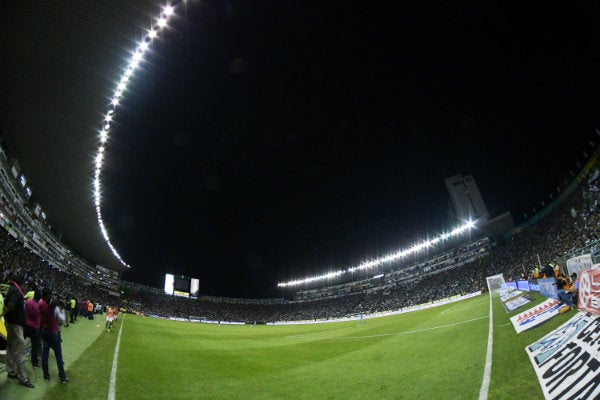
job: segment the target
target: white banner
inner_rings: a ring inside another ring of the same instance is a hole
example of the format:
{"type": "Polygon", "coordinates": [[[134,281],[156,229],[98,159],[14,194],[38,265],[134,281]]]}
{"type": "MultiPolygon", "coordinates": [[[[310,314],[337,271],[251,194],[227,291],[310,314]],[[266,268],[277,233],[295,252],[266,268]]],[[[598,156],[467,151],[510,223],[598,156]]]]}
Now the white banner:
{"type": "Polygon", "coordinates": [[[590,314],[579,312],[567,322],[541,339],[526,348],[528,354],[535,370],[546,399],[600,399],[600,362],[597,357],[600,351],[600,318],[590,314]]]}
{"type": "Polygon", "coordinates": [[[511,312],[516,310],[521,307],[531,302],[531,298],[529,297],[530,296],[526,294],[509,300],[505,302],[503,302],[503,304],[507,312],[511,312]]]}
{"type": "Polygon", "coordinates": [[[592,269],[593,265],[592,259],[590,254],[586,254],[581,256],[575,257],[567,260],[567,266],[568,274],[577,273],[579,277],[579,275],[581,270],[585,270],[592,269]]]}
{"type": "Polygon", "coordinates": [[[532,328],[550,319],[559,314],[559,309],[565,305],[554,299],[548,299],[534,307],[527,310],[510,318],[517,333],[519,333],[532,328]]]}

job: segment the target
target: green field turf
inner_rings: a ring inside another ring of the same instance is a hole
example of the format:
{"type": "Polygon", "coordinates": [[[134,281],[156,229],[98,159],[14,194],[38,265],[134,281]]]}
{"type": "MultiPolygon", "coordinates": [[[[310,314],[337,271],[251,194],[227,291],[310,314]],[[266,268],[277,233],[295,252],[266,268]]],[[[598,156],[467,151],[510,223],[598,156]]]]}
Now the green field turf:
{"type": "MultiPolygon", "coordinates": [[[[475,298],[426,310],[376,319],[367,319],[363,326],[353,322],[307,325],[277,326],[236,326],[203,324],[154,319],[131,315],[121,318],[111,333],[105,333],[96,325],[104,323],[102,316],[95,321],[80,321],[75,326],[63,329],[67,374],[71,380],[70,384],[44,383],[39,372],[35,390],[18,387],[14,381],[1,381],[0,399],[107,399],[115,346],[120,328],[123,323],[116,377],[115,399],[478,399],[483,376],[489,325],[489,296],[483,295],[475,298]]],[[[558,317],[540,327],[517,335],[499,301],[494,299],[494,352],[489,399],[543,399],[542,393],[524,348],[572,316],[573,312],[558,317]]],[[[51,358],[51,372],[56,377],[56,366],[51,358]]]]}

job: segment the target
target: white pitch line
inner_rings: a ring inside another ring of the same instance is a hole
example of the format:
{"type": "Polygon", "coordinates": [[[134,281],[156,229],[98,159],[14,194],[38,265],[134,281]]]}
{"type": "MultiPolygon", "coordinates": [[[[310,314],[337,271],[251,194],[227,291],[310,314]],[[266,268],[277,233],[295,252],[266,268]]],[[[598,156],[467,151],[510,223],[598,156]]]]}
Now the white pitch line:
{"type": "Polygon", "coordinates": [[[487,400],[491,377],[492,361],[493,339],[493,301],[491,292],[490,291],[489,299],[490,303],[489,318],[488,341],[487,349],[485,366],[484,371],[481,388],[480,389],[479,400],[487,400]]]}
{"type": "Polygon", "coordinates": [[[118,360],[118,356],[121,336],[122,331],[124,323],[125,314],[123,312],[123,318],[122,316],[117,340],[114,354],[112,367],[109,384],[108,400],[115,400],[116,398],[115,392],[116,388],[116,376],[118,360]]]}

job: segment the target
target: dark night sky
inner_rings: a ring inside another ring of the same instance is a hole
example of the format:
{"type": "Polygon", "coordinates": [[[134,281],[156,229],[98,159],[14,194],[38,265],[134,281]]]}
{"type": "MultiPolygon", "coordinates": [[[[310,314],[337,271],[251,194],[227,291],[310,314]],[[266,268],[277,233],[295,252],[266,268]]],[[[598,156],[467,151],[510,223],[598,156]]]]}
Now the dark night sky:
{"type": "MultiPolygon", "coordinates": [[[[184,13],[180,11],[161,40],[155,42],[118,111],[105,165],[103,210],[112,241],[132,268],[123,279],[161,287],[165,271],[200,278],[201,293],[245,297],[272,297],[282,295],[273,288],[277,282],[336,267],[347,267],[448,227],[448,198],[443,179],[458,173],[473,174],[492,215],[510,210],[517,220],[561,186],[597,138],[600,59],[598,5],[551,2],[530,9],[498,3],[426,4],[407,6],[404,2],[280,1],[190,1],[184,13]]],[[[53,6],[38,0],[2,6],[1,50],[8,57],[3,67],[0,129],[4,130],[7,146],[29,177],[36,197],[66,241],[93,262],[116,268],[100,237],[93,212],[91,189],[96,133],[104,106],[135,39],[156,13],[156,2],[136,0],[126,4],[65,1],[53,6]]]]}

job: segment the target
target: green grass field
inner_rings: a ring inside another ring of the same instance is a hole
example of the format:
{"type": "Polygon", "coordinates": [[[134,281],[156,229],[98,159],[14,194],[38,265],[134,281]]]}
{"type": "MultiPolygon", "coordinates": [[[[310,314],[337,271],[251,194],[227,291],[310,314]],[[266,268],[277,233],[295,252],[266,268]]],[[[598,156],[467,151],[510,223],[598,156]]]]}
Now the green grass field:
{"type": "MultiPolygon", "coordinates": [[[[121,318],[111,333],[103,332],[104,317],[100,316],[94,321],[81,320],[74,325],[63,329],[65,360],[70,383],[46,382],[27,365],[36,389],[26,389],[7,379],[0,381],[0,399],[107,399],[114,352],[119,330],[123,324],[116,375],[115,399],[448,399],[478,399],[483,376],[489,325],[489,296],[483,295],[475,298],[426,310],[376,319],[367,319],[363,326],[353,322],[307,325],[277,326],[222,326],[153,319],[131,315],[121,318]]],[[[542,393],[524,348],[571,317],[573,313],[558,316],[540,327],[517,335],[499,301],[494,299],[494,339],[492,372],[489,399],[543,399],[542,393]]],[[[54,358],[50,360],[51,375],[57,376],[54,358]]]]}

